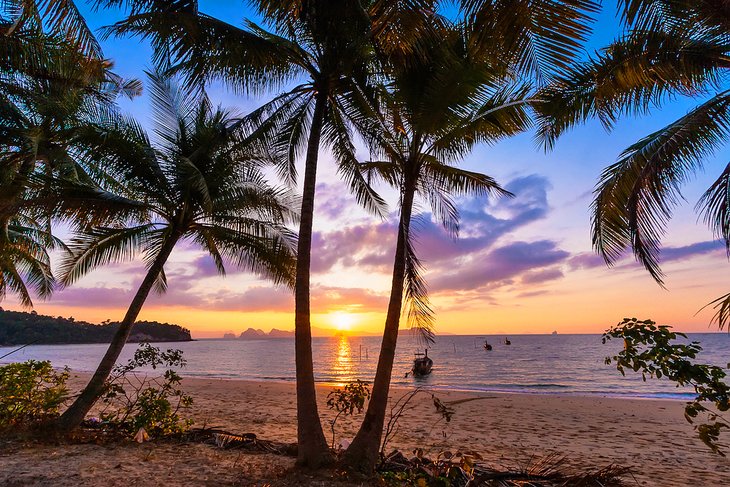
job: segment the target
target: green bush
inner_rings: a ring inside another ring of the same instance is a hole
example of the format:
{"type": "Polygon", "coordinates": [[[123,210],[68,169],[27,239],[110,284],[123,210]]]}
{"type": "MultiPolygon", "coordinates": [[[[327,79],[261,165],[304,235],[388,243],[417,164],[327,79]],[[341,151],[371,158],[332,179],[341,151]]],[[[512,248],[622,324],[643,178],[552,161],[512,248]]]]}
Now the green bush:
{"type": "Polygon", "coordinates": [[[180,350],[171,349],[163,352],[158,348],[143,342],[137,349],[133,358],[125,365],[118,365],[108,380],[105,394],[102,398],[103,407],[100,417],[103,425],[110,426],[127,434],[134,435],[143,427],[150,437],[157,437],[184,432],[192,425],[192,420],[184,419],[180,416],[180,410],[188,408],[192,403],[192,398],[183,392],[180,386],[182,378],[172,368],[185,366],[185,361],[180,350]],[[159,367],[168,367],[162,376],[149,377],[143,372],[137,372],[141,367],[150,367],[156,370],[159,367]]]}
{"type": "Polygon", "coordinates": [[[30,360],[22,363],[13,363],[0,367],[0,429],[16,426],[26,426],[51,419],[58,415],[60,407],[68,397],[66,382],[69,376],[68,368],[61,372],[54,370],[49,361],[40,361],[30,360]]]}

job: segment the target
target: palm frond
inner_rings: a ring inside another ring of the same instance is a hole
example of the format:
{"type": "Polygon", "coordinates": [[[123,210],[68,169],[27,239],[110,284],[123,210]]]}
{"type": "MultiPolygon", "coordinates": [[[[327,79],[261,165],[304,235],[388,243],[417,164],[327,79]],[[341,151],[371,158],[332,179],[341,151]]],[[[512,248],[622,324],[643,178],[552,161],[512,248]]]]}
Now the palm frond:
{"type": "Polygon", "coordinates": [[[722,329],[730,324],[730,293],[729,293],[714,300],[701,308],[700,311],[711,305],[716,311],[712,318],[712,322],[717,323],[720,329],[722,329]]]}
{"type": "Polygon", "coordinates": [[[165,294],[167,292],[168,284],[166,274],[163,267],[160,271],[155,280],[153,284],[153,289],[156,294],[161,295],[165,294]]]}
{"type": "Polygon", "coordinates": [[[662,283],[662,273],[659,266],[660,241],[666,224],[680,195],[680,187],[702,164],[704,158],[715,150],[730,135],[730,92],[724,92],[714,97],[671,124],[639,141],[627,149],[618,161],[604,170],[596,189],[592,210],[593,214],[592,225],[593,245],[608,263],[615,262],[630,245],[637,258],[657,282],[662,283]]]}
{"type": "Polygon", "coordinates": [[[594,17],[600,10],[600,3],[589,0],[462,0],[461,5],[469,23],[476,34],[473,41],[484,56],[489,56],[493,64],[501,63],[510,68],[516,67],[522,72],[530,74],[540,80],[560,72],[571,64],[582,51],[584,43],[590,35],[594,17]]]}
{"type": "Polygon", "coordinates": [[[182,88],[174,79],[162,75],[156,72],[146,72],[149,82],[148,88],[153,116],[154,131],[161,141],[170,147],[174,147],[180,134],[180,129],[191,130],[195,121],[190,120],[190,116],[206,98],[200,87],[194,84],[189,84],[182,88]]]}
{"type": "Polygon", "coordinates": [[[78,232],[70,240],[71,255],[63,260],[60,267],[61,271],[61,282],[62,286],[68,286],[96,268],[114,262],[119,262],[133,259],[143,246],[148,245],[155,234],[156,225],[150,223],[127,228],[112,228],[98,227],[78,232]]]}
{"type": "Polygon", "coordinates": [[[705,221],[713,230],[716,236],[724,240],[727,250],[730,256],[730,165],[729,163],[718,178],[703,195],[695,207],[703,216],[705,221]]]}
{"type": "Polygon", "coordinates": [[[32,296],[22,277],[18,271],[15,264],[12,260],[11,254],[7,254],[0,266],[0,300],[4,299],[9,291],[10,291],[19,298],[22,306],[29,308],[33,306],[32,296]]]}
{"type": "Polygon", "coordinates": [[[286,39],[250,25],[243,29],[191,9],[183,2],[169,3],[163,7],[145,2],[141,9],[135,11],[126,19],[104,29],[104,36],[133,35],[150,41],[154,54],[153,60],[157,66],[168,67],[170,74],[183,73],[195,84],[201,84],[214,78],[219,78],[236,90],[247,93],[256,93],[278,88],[302,74],[302,70],[290,62],[294,55],[301,55],[296,46],[286,39]]]}
{"type": "Polygon", "coordinates": [[[5,35],[11,35],[18,31],[45,31],[64,38],[86,56],[99,59],[103,57],[101,48],[85,20],[72,0],[4,0],[0,6],[3,12],[9,12],[14,24],[14,31],[5,35]]]}
{"type": "Polygon", "coordinates": [[[293,287],[294,281],[294,253],[292,249],[293,237],[289,231],[284,228],[279,229],[278,234],[271,232],[269,227],[266,235],[262,236],[221,226],[205,226],[207,237],[214,241],[220,254],[240,268],[245,269],[270,279],[276,284],[286,284],[293,287]],[[278,236],[287,233],[289,237],[286,241],[278,236]]]}
{"type": "Polygon", "coordinates": [[[420,339],[429,344],[435,342],[435,335],[434,330],[435,316],[428,297],[428,293],[426,283],[421,274],[422,264],[418,258],[413,247],[412,236],[412,231],[407,233],[406,239],[405,258],[405,283],[404,296],[407,307],[407,313],[408,323],[412,332],[417,333],[420,339]]]}
{"type": "Polygon", "coordinates": [[[723,72],[730,64],[727,58],[727,42],[719,37],[705,33],[696,34],[683,29],[666,32],[662,31],[635,31],[623,37],[586,62],[572,65],[559,74],[537,95],[540,101],[533,106],[538,114],[538,139],[548,148],[552,147],[558,137],[569,128],[592,117],[597,117],[606,128],[610,128],[622,114],[646,114],[650,108],[658,106],[675,95],[695,96],[717,88],[723,72]]]}
{"type": "Polygon", "coordinates": [[[336,107],[332,107],[328,118],[324,126],[323,135],[326,142],[331,148],[338,162],[338,173],[344,180],[360,205],[372,213],[382,218],[387,215],[387,203],[369,184],[361,171],[361,166],[357,159],[352,141],[353,136],[344,116],[336,107]]]}
{"type": "Polygon", "coordinates": [[[501,187],[497,181],[490,176],[481,173],[469,171],[440,163],[437,159],[430,157],[424,157],[425,161],[424,167],[424,171],[428,185],[441,191],[448,192],[459,195],[494,196],[505,196],[512,197],[515,195],[501,187]]]}

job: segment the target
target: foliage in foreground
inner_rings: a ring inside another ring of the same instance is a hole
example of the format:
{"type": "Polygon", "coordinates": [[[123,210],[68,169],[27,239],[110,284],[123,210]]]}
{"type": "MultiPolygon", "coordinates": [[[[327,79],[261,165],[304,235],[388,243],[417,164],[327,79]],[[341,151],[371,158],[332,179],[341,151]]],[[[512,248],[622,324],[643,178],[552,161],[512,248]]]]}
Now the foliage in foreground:
{"type": "Polygon", "coordinates": [[[328,408],[337,412],[336,416],[330,421],[330,425],[332,434],[332,441],[331,448],[335,448],[335,429],[336,423],[341,415],[352,415],[356,412],[360,414],[363,410],[365,405],[365,401],[370,399],[371,395],[368,383],[358,379],[345,385],[343,389],[337,388],[333,389],[327,396],[327,404],[328,408]]]}
{"type": "Polygon", "coordinates": [[[69,395],[66,385],[69,375],[68,368],[60,372],[53,369],[49,361],[40,361],[30,360],[22,363],[13,363],[0,367],[0,429],[12,427],[26,427],[53,419],[59,414],[59,409],[69,395]]]}
{"type": "MultiPolygon", "coordinates": [[[[189,428],[193,421],[182,417],[180,411],[191,406],[194,400],[180,389],[182,377],[173,369],[184,367],[186,363],[181,350],[171,349],[165,351],[146,343],[142,343],[127,364],[116,366],[106,385],[106,391],[102,398],[103,407],[100,417],[102,427],[112,428],[127,435],[133,435],[143,431],[138,441],[142,441],[145,434],[151,437],[158,437],[181,433],[189,428]],[[149,376],[138,370],[145,367],[154,369],[166,368],[162,376],[149,376]]],[[[86,424],[95,424],[93,420],[86,424]]]]}
{"type": "Polygon", "coordinates": [[[727,374],[722,367],[694,362],[702,348],[697,341],[686,344],[672,343],[679,337],[686,339],[686,335],[671,331],[671,327],[664,325],[657,326],[655,322],[648,320],[641,321],[634,318],[625,318],[620,323],[605,332],[602,339],[604,344],[611,339],[623,339],[625,348],[616,355],[605,359],[606,365],[614,363],[623,376],[626,369],[641,373],[644,381],[649,377],[664,378],[676,383],[677,387],[692,386],[697,396],[685,405],[685,417],[692,425],[701,414],[708,421],[693,425],[700,439],[714,452],[724,456],[721,447],[725,446],[718,443],[721,430],[730,428],[730,422],[718,413],[709,409],[702,403],[711,403],[717,411],[724,412],[730,409],[730,386],[724,380],[727,374]]]}

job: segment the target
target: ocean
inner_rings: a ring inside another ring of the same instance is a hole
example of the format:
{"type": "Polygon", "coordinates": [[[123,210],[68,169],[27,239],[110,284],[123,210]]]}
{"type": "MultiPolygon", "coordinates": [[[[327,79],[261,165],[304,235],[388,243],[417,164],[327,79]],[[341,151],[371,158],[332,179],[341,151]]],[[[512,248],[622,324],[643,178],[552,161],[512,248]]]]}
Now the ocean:
{"type": "MultiPolygon", "coordinates": [[[[667,380],[648,379],[643,383],[641,375],[628,371],[625,378],[611,365],[605,365],[604,358],[620,349],[621,343],[601,344],[601,335],[513,335],[509,346],[504,344],[504,336],[439,336],[428,353],[434,362],[433,372],[425,378],[406,377],[416,351],[422,350],[418,341],[407,332],[402,332],[393,373],[393,385],[406,387],[421,386],[437,389],[548,394],[567,394],[686,399],[691,397],[691,388],[679,389],[667,380]],[[482,347],[486,337],[494,349],[488,352],[482,347]]],[[[285,381],[294,381],[294,341],[290,338],[245,341],[241,340],[203,339],[191,342],[154,344],[162,349],[175,348],[183,350],[188,365],[182,370],[182,376],[285,381]]],[[[377,363],[380,337],[351,337],[313,338],[313,350],[316,381],[326,383],[343,383],[357,379],[372,381],[377,363]]],[[[79,345],[31,345],[1,361],[49,360],[57,367],[69,366],[73,371],[91,372],[107,348],[101,344],[79,345]]],[[[730,336],[726,333],[689,334],[689,339],[699,341],[704,349],[697,360],[726,367],[730,361],[730,336]]],[[[137,344],[127,344],[120,361],[129,360],[137,344]]],[[[0,357],[15,347],[0,347],[0,357]]]]}

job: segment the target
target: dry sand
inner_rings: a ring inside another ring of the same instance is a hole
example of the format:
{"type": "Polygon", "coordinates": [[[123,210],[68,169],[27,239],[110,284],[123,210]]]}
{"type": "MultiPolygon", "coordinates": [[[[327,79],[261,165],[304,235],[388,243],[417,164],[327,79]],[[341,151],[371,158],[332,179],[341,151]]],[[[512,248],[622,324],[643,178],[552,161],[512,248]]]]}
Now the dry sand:
{"type": "MultiPolygon", "coordinates": [[[[683,418],[683,401],[649,400],[559,395],[506,394],[438,391],[437,396],[456,410],[452,421],[436,423],[438,416],[428,395],[424,395],[414,408],[404,415],[393,446],[407,452],[419,447],[436,454],[444,450],[472,450],[481,454],[487,464],[506,469],[523,466],[552,453],[564,455],[572,466],[588,470],[615,464],[631,468],[637,485],[710,487],[730,485],[730,461],[712,453],[697,439],[692,427],[683,418]]],[[[217,450],[207,445],[141,444],[115,445],[13,445],[0,450],[0,485],[97,486],[136,485],[263,485],[260,478],[275,479],[293,466],[293,459],[263,455],[242,454],[234,450],[217,450]]],[[[184,379],[184,388],[193,396],[195,403],[189,413],[198,426],[218,426],[239,434],[251,432],[264,439],[294,442],[296,437],[294,384],[286,383],[209,379],[184,379]]],[[[361,414],[352,419],[340,420],[337,426],[337,441],[352,438],[361,419],[361,414]]],[[[318,394],[325,431],[329,433],[329,421],[333,416],[324,403],[331,386],[318,386],[318,394]]],[[[396,389],[390,397],[397,399],[406,391],[396,389]]],[[[287,485],[297,485],[290,475],[287,485]]],[[[73,384],[82,384],[77,377],[73,384]]],[[[321,485],[310,480],[309,485],[321,485]]]]}

